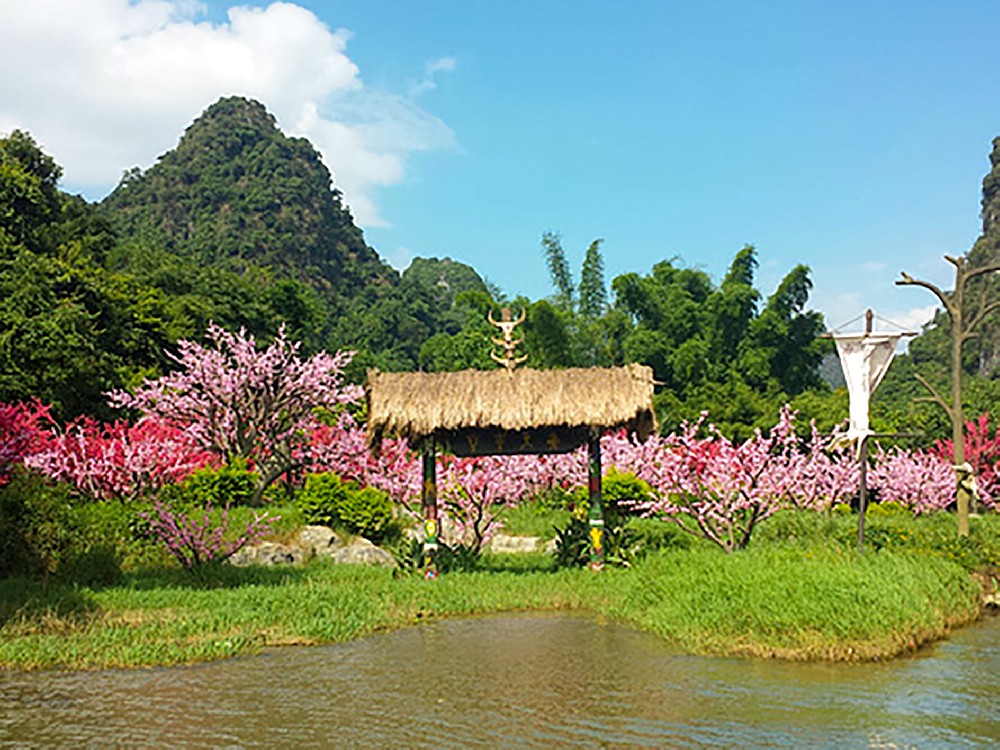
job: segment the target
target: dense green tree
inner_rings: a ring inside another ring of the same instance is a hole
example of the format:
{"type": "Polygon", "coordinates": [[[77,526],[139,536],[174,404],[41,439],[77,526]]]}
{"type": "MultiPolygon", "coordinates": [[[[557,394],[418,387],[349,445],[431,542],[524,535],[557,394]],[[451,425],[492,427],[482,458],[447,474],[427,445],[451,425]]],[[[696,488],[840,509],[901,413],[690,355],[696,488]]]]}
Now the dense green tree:
{"type": "Polygon", "coordinates": [[[490,351],[495,349],[491,339],[496,335],[496,331],[487,320],[488,313],[495,308],[496,303],[486,291],[471,289],[457,293],[454,302],[454,312],[461,321],[461,328],[453,333],[440,332],[427,339],[420,349],[419,358],[420,369],[431,371],[454,371],[466,369],[492,370],[497,366],[489,356],[490,351]]]}
{"type": "Polygon", "coordinates": [[[71,417],[84,412],[101,412],[104,403],[103,392],[156,369],[163,363],[163,349],[170,341],[169,311],[162,296],[128,276],[110,272],[101,265],[118,240],[102,211],[77,197],[63,194],[56,187],[62,169],[25,134],[17,131],[0,141],[0,375],[0,402],[37,397],[54,405],[57,416],[71,417]]]}
{"type": "Polygon", "coordinates": [[[701,270],[677,267],[674,261],[657,262],[648,276],[626,273],[612,281],[616,306],[632,323],[623,333],[623,360],[650,364],[661,387],[655,400],[663,429],[672,430],[682,421],[695,419],[702,410],[710,410],[712,420],[729,435],[746,436],[755,428],[774,423],[779,405],[811,388],[824,389],[817,370],[827,346],[818,339],[823,327],[821,315],[805,310],[811,285],[808,268],[800,265],[790,272],[759,313],[760,294],[753,286],[757,257],[752,245],[740,249],[718,288],[701,270]]]}
{"type": "Polygon", "coordinates": [[[723,371],[733,365],[736,359],[739,345],[747,335],[751,325],[757,314],[761,294],[753,287],[755,271],[758,265],[755,248],[748,245],[738,252],[718,291],[710,296],[707,302],[709,356],[714,366],[723,371]]]}
{"type": "Polygon", "coordinates": [[[602,240],[598,239],[593,241],[587,250],[581,271],[581,279],[579,287],[579,314],[589,320],[595,320],[605,313],[607,305],[607,290],[604,275],[604,268],[603,259],[600,253],[600,245],[602,240]]]}
{"type": "Polygon", "coordinates": [[[804,310],[812,286],[808,267],[799,264],[783,279],[759,316],[750,323],[745,337],[739,347],[741,369],[745,372],[749,382],[759,389],[766,388],[771,380],[776,381],[784,392],[793,395],[821,385],[818,370],[825,348],[819,337],[824,329],[822,316],[817,312],[804,310]]]}
{"type": "Polygon", "coordinates": [[[596,239],[587,248],[581,269],[579,284],[575,285],[558,233],[543,233],[541,244],[555,292],[543,305],[531,306],[527,328],[530,363],[540,367],[587,367],[620,364],[627,319],[619,313],[613,314],[607,303],[608,291],[604,276],[604,264],[600,249],[603,240],[596,239]],[[557,336],[565,337],[565,344],[556,345],[557,336]]]}
{"type": "Polygon", "coordinates": [[[58,219],[61,203],[57,186],[62,171],[52,158],[42,152],[30,134],[15,129],[9,136],[0,139],[0,251],[5,255],[13,254],[18,246],[25,246],[38,251],[42,234],[49,225],[58,219]]]}
{"type": "Polygon", "coordinates": [[[575,290],[569,265],[562,247],[560,234],[552,232],[544,232],[541,242],[544,255],[551,279],[556,291],[554,300],[557,306],[565,310],[570,310],[575,304],[575,290]]]}
{"type": "Polygon", "coordinates": [[[530,305],[524,327],[526,340],[525,346],[529,358],[528,365],[539,368],[559,368],[570,367],[576,364],[572,349],[571,313],[556,306],[544,299],[530,305]]]}

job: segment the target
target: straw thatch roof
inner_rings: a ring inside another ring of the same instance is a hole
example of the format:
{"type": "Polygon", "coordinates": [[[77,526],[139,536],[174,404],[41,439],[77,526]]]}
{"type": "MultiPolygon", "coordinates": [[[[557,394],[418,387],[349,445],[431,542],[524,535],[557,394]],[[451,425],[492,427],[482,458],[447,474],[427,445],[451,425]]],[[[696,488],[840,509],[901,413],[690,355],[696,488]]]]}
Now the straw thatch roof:
{"type": "Polygon", "coordinates": [[[436,373],[385,373],[374,370],[368,374],[368,441],[377,446],[386,437],[402,437],[416,442],[438,434],[471,429],[486,429],[514,431],[544,428],[626,428],[644,438],[655,429],[652,401],[654,376],[648,366],[632,364],[624,367],[551,370],[530,369],[436,373]]]}

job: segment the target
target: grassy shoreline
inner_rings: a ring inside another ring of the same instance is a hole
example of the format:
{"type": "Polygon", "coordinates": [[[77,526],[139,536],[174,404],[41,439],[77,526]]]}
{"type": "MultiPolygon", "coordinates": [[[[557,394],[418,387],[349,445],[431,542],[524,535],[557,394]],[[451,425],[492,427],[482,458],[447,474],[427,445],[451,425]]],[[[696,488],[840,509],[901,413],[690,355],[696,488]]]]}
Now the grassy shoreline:
{"type": "Polygon", "coordinates": [[[489,557],[483,571],[450,573],[431,583],[414,576],[397,578],[389,570],[315,562],[295,569],[218,567],[197,580],[171,569],[128,573],[120,584],[98,588],[54,583],[45,594],[32,579],[0,580],[0,669],[93,669],[184,664],[254,653],[271,646],[341,642],[438,618],[488,615],[518,611],[586,612],[657,635],[691,653],[837,661],[881,660],[908,653],[979,617],[982,589],[964,568],[941,557],[885,550],[860,556],[837,546],[773,543],[729,556],[710,548],[661,551],[626,569],[609,569],[598,575],[585,570],[553,570],[549,558],[523,555],[489,557]]]}

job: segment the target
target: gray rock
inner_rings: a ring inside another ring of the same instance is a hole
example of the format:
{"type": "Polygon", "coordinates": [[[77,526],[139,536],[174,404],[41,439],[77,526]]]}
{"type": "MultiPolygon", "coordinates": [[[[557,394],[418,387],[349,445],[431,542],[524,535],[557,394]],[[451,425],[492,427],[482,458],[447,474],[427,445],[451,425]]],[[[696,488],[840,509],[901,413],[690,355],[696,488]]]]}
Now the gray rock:
{"type": "Polygon", "coordinates": [[[322,557],[332,557],[336,550],[343,547],[345,543],[334,531],[325,526],[312,525],[304,527],[297,535],[295,539],[295,545],[301,549],[307,559],[315,556],[322,557]]]}
{"type": "Polygon", "coordinates": [[[512,536],[504,534],[496,534],[492,538],[487,546],[489,550],[495,553],[516,553],[535,552],[544,548],[542,541],[539,537],[529,536],[512,536]]]}
{"type": "Polygon", "coordinates": [[[315,557],[327,558],[337,563],[347,563],[392,566],[396,564],[390,553],[376,546],[369,540],[359,537],[348,543],[329,528],[322,526],[305,526],[288,545],[266,541],[242,549],[229,558],[229,562],[235,566],[301,564],[315,557]]]}
{"type": "Polygon", "coordinates": [[[301,548],[272,542],[263,542],[252,547],[245,547],[230,557],[230,563],[239,566],[244,566],[253,564],[262,565],[297,564],[304,562],[305,556],[301,548]]]}
{"type": "Polygon", "coordinates": [[[359,537],[346,546],[334,550],[330,558],[337,563],[378,565],[391,567],[396,565],[395,561],[391,554],[385,550],[378,547],[365,538],[359,537]]]}

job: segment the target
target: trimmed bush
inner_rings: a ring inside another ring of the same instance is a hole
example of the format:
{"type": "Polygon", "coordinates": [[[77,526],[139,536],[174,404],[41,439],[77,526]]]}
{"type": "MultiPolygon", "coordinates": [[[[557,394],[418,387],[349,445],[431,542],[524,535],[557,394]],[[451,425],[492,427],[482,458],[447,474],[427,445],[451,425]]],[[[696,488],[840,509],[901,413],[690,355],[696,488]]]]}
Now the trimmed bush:
{"type": "Polygon", "coordinates": [[[239,506],[252,504],[257,483],[257,474],[248,468],[247,462],[243,459],[234,459],[233,462],[219,468],[206,468],[198,470],[180,484],[167,487],[160,492],[160,500],[173,505],[179,504],[191,508],[239,506]]]}
{"type": "Polygon", "coordinates": [[[351,534],[362,536],[377,544],[390,538],[399,532],[393,521],[393,504],[386,493],[373,487],[358,487],[354,482],[345,482],[334,473],[322,473],[307,476],[304,490],[300,493],[297,503],[307,522],[325,525],[343,530],[351,534]]]}

